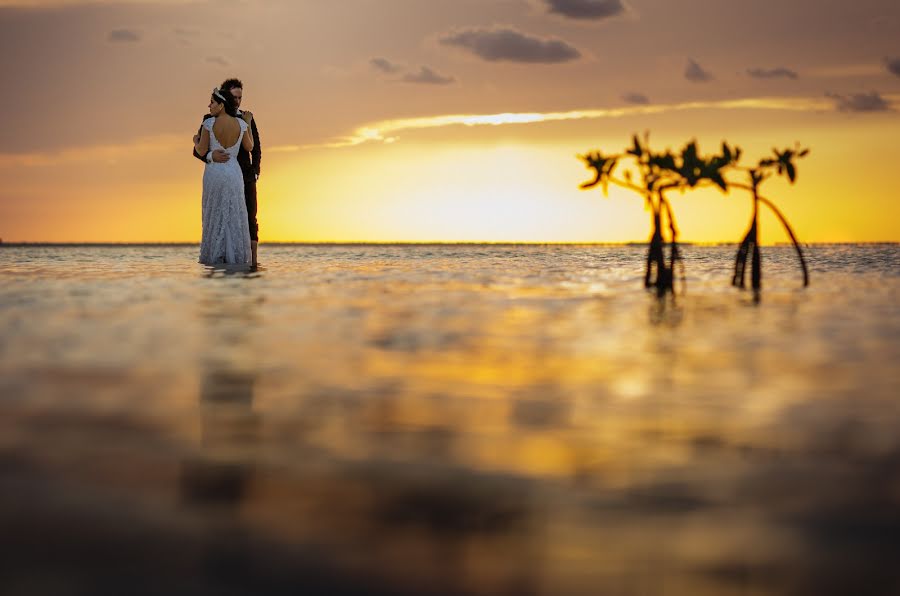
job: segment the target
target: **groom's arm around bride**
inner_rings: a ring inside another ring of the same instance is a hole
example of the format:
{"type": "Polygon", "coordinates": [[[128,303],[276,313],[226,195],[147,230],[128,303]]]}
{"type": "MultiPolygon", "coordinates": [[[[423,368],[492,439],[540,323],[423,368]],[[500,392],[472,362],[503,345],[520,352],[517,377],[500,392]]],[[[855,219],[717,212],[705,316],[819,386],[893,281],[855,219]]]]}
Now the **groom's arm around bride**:
{"type": "MultiPolygon", "coordinates": [[[[259,134],[255,118],[251,112],[246,111],[239,114],[249,126],[254,142],[253,150],[247,155],[246,150],[240,149],[243,155],[239,154],[239,161],[246,178],[246,174],[252,172],[254,182],[259,178],[261,171],[261,146],[259,134]]],[[[200,155],[194,148],[193,153],[194,157],[204,162],[213,162],[223,163],[229,161],[230,158],[227,152],[220,149],[208,151],[205,155],[200,155]]],[[[201,124],[197,134],[199,135],[202,129],[202,122],[211,117],[210,113],[201,117],[201,124]]]]}

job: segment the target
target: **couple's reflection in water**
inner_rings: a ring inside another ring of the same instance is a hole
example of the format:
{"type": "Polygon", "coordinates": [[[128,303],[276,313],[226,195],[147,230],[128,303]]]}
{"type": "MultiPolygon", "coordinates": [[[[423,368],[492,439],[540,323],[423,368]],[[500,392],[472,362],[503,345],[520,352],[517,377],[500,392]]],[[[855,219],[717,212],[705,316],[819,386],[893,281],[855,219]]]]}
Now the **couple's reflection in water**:
{"type": "MultiPolygon", "coordinates": [[[[254,479],[262,419],[254,410],[254,392],[258,378],[254,364],[254,331],[258,322],[258,304],[246,287],[216,288],[200,302],[199,314],[206,332],[204,342],[210,349],[201,365],[198,406],[196,411],[198,432],[193,449],[182,461],[179,488],[182,506],[190,516],[201,523],[201,552],[197,563],[203,567],[196,572],[208,586],[222,586],[240,579],[252,551],[251,540],[241,519],[241,506],[247,499],[254,479]]],[[[225,269],[208,268],[207,277],[219,276],[225,269]]]]}
{"type": "Polygon", "coordinates": [[[200,406],[200,448],[194,456],[184,462],[182,493],[186,503],[198,507],[236,508],[246,495],[254,464],[253,455],[259,440],[260,424],[259,416],[253,411],[253,393],[256,377],[253,373],[232,371],[224,367],[214,365],[205,371],[201,383],[200,406]]]}
{"type": "Polygon", "coordinates": [[[437,407],[422,396],[376,395],[369,391],[353,395],[312,391],[300,377],[290,382],[297,395],[291,414],[267,420],[266,445],[263,451],[264,422],[259,402],[264,348],[261,335],[264,301],[254,282],[232,284],[232,277],[216,281],[200,306],[209,351],[201,365],[197,417],[199,429],[193,451],[182,459],[179,486],[180,504],[200,532],[199,579],[214,591],[224,585],[236,593],[431,594],[537,594],[541,546],[535,539],[535,510],[529,481],[510,475],[478,472],[455,460],[454,450],[469,437],[463,428],[410,428],[403,423],[415,408],[437,407]],[[363,445],[363,452],[347,453],[347,445],[363,445]],[[337,436],[321,430],[343,428],[337,436]]]}
{"type": "Polygon", "coordinates": [[[216,265],[203,265],[203,275],[207,278],[216,278],[238,276],[251,278],[255,278],[260,276],[268,270],[262,265],[236,264],[220,264],[216,265]]]}
{"type": "Polygon", "coordinates": [[[253,480],[255,463],[254,454],[259,438],[260,420],[253,410],[254,375],[212,367],[204,375],[201,386],[200,407],[200,448],[183,461],[180,482],[180,491],[183,505],[193,517],[201,520],[200,554],[196,562],[202,567],[196,571],[202,577],[211,577],[214,584],[230,583],[241,576],[253,549],[244,525],[240,521],[240,507],[247,497],[253,480]]]}
{"type": "MultiPolygon", "coordinates": [[[[205,333],[203,342],[209,350],[203,357],[198,401],[199,445],[196,453],[184,462],[181,490],[185,503],[195,507],[236,508],[246,494],[252,473],[256,448],[259,442],[261,420],[254,410],[254,389],[257,382],[255,332],[259,325],[259,295],[246,285],[234,286],[229,283],[227,287],[223,284],[212,284],[201,298],[198,308],[198,315],[205,333]]],[[[238,273],[235,267],[206,267],[206,277],[238,273]]]]}
{"type": "Polygon", "coordinates": [[[197,433],[192,447],[182,461],[179,482],[181,508],[198,524],[200,548],[195,573],[205,586],[199,593],[213,593],[223,586],[245,583],[247,563],[253,550],[251,536],[240,512],[247,501],[255,478],[262,421],[254,409],[255,390],[258,380],[255,361],[256,333],[259,323],[258,295],[251,286],[255,269],[220,266],[203,268],[206,278],[228,277],[207,287],[199,302],[198,313],[207,349],[200,364],[199,395],[195,412],[197,433]],[[245,276],[247,283],[232,284],[241,278],[245,276]]]}

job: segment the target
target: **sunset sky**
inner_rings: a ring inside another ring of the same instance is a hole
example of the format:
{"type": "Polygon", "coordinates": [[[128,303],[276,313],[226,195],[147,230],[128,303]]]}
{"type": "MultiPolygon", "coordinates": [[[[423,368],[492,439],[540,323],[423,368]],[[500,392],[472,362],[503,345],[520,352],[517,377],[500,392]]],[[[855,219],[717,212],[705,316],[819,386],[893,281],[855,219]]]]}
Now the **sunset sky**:
{"type": "MultiPolygon", "coordinates": [[[[895,180],[900,159],[900,3],[896,0],[275,0],[154,1],[0,0],[0,55],[7,127],[0,159],[0,236],[4,241],[107,242],[199,241],[202,164],[191,156],[191,139],[208,104],[211,88],[232,75],[244,80],[244,106],[256,114],[263,154],[259,192],[261,241],[438,241],[617,242],[646,240],[650,221],[640,198],[626,191],[582,192],[577,186],[591,176],[576,156],[590,149],[622,150],[634,132],[650,131],[654,146],[677,148],[693,137],[710,152],[724,139],[745,148],[745,163],[798,141],[811,148],[794,187],[775,181],[765,189],[793,222],[802,242],[900,241],[900,204],[895,180]]],[[[684,239],[699,242],[738,241],[751,215],[747,195],[704,191],[673,197],[684,239]]],[[[773,219],[762,220],[764,242],[785,240],[773,219]]]]}

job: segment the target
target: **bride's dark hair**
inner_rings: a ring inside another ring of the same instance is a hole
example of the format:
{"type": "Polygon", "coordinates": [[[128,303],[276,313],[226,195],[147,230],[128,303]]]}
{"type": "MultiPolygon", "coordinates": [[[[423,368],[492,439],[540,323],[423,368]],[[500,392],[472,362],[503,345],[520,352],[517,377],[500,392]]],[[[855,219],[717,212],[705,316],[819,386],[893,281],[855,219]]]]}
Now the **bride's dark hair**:
{"type": "Polygon", "coordinates": [[[237,115],[237,105],[233,96],[229,90],[216,89],[212,94],[212,100],[219,104],[224,105],[224,110],[229,116],[236,117],[237,115]]]}

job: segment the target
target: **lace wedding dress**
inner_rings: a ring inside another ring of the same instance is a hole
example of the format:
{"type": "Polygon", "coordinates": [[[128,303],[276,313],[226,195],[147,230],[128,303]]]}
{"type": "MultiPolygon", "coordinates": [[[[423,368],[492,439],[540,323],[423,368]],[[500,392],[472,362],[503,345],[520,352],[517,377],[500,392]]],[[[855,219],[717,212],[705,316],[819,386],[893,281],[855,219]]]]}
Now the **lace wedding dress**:
{"type": "Polygon", "coordinates": [[[226,148],[217,140],[213,131],[214,118],[208,118],[202,124],[209,132],[210,141],[209,150],[224,149],[231,158],[225,163],[207,163],[204,170],[202,202],[202,237],[199,262],[206,265],[227,264],[249,264],[251,260],[251,243],[244,192],[243,176],[237,157],[243,136],[249,128],[243,119],[237,118],[242,133],[234,145],[226,148]]]}

